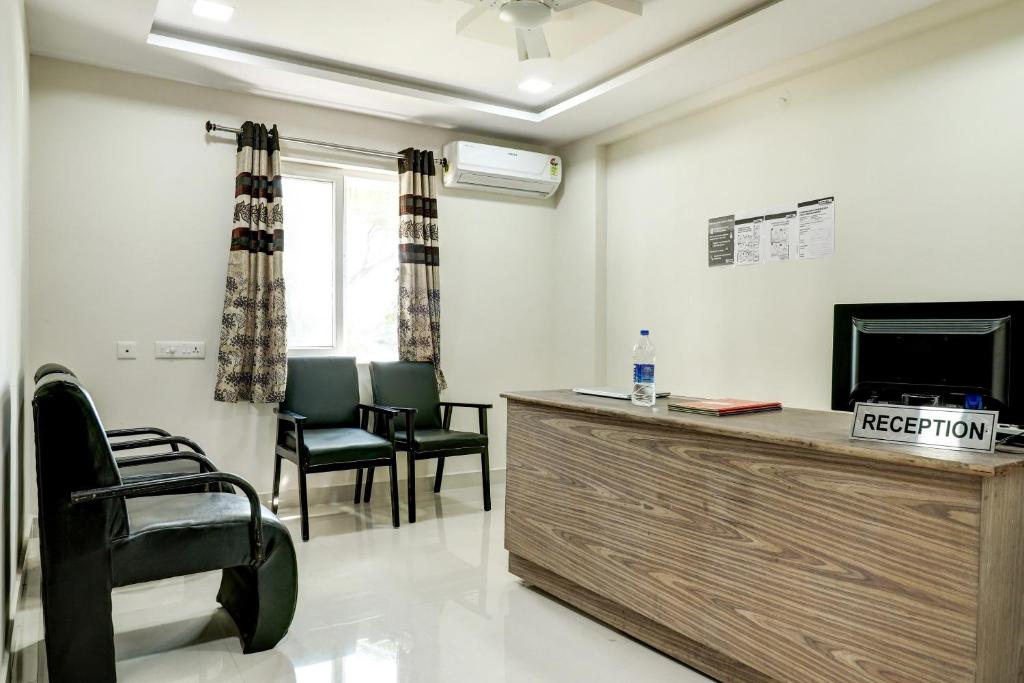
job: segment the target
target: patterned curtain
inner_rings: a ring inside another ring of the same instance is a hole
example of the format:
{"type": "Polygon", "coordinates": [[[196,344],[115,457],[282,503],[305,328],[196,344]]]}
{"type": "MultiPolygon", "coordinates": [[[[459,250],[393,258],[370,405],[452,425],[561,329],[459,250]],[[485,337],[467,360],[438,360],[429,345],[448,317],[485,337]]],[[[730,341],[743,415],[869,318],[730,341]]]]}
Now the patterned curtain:
{"type": "Polygon", "coordinates": [[[269,131],[265,125],[245,122],[238,136],[234,214],[222,321],[215,400],[227,402],[277,403],[284,399],[287,375],[287,355],[285,289],[283,274],[283,216],[280,168],[279,134],[275,124],[269,131]]]}
{"type": "Polygon", "coordinates": [[[447,387],[440,363],[440,293],[438,231],[435,183],[435,164],[432,152],[406,149],[398,163],[400,177],[399,286],[399,358],[408,361],[431,361],[434,365],[440,390],[447,387]]]}

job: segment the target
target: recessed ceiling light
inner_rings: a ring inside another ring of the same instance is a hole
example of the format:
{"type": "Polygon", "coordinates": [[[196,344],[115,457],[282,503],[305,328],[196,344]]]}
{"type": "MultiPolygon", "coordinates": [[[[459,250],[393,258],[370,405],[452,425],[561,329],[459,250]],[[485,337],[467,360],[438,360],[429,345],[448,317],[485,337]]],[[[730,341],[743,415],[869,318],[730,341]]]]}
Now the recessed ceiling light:
{"type": "Polygon", "coordinates": [[[536,78],[529,78],[519,83],[519,88],[524,91],[535,94],[544,92],[553,86],[551,82],[536,78]]]}
{"type": "Polygon", "coordinates": [[[234,8],[228,5],[208,0],[196,0],[193,6],[192,13],[196,16],[208,19],[225,22],[229,20],[233,14],[234,8]]]}

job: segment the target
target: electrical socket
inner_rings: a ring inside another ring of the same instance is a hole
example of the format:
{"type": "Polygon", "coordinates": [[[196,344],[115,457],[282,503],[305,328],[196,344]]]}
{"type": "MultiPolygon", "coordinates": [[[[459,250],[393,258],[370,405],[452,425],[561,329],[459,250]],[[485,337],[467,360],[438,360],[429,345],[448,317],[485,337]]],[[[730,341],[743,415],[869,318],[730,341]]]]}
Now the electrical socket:
{"type": "Polygon", "coordinates": [[[133,341],[118,341],[116,344],[116,357],[119,359],[137,359],[137,342],[133,341]]]}
{"type": "Polygon", "coordinates": [[[154,357],[160,359],[203,359],[206,355],[206,351],[205,342],[199,341],[180,342],[168,341],[157,341],[154,345],[154,357]]]}

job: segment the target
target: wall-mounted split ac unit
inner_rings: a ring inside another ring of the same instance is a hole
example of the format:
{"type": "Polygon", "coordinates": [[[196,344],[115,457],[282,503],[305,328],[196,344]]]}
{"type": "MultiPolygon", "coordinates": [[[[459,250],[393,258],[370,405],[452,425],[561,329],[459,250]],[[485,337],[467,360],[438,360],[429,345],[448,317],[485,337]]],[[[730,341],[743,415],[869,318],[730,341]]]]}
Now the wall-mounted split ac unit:
{"type": "Polygon", "coordinates": [[[562,164],[559,156],[463,141],[455,141],[444,146],[443,153],[447,161],[443,178],[445,187],[474,190],[543,198],[551,196],[559,187],[562,177],[562,164]]]}

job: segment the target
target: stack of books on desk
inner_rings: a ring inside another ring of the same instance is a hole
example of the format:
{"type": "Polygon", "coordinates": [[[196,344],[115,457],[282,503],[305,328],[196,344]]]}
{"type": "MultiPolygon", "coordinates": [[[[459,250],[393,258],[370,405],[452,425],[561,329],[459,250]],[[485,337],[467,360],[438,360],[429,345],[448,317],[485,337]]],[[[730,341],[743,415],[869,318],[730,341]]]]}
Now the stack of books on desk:
{"type": "Polygon", "coordinates": [[[668,405],[669,410],[706,415],[719,416],[734,415],[779,410],[783,407],[780,402],[759,402],[728,398],[724,399],[680,399],[671,401],[668,405]]]}

